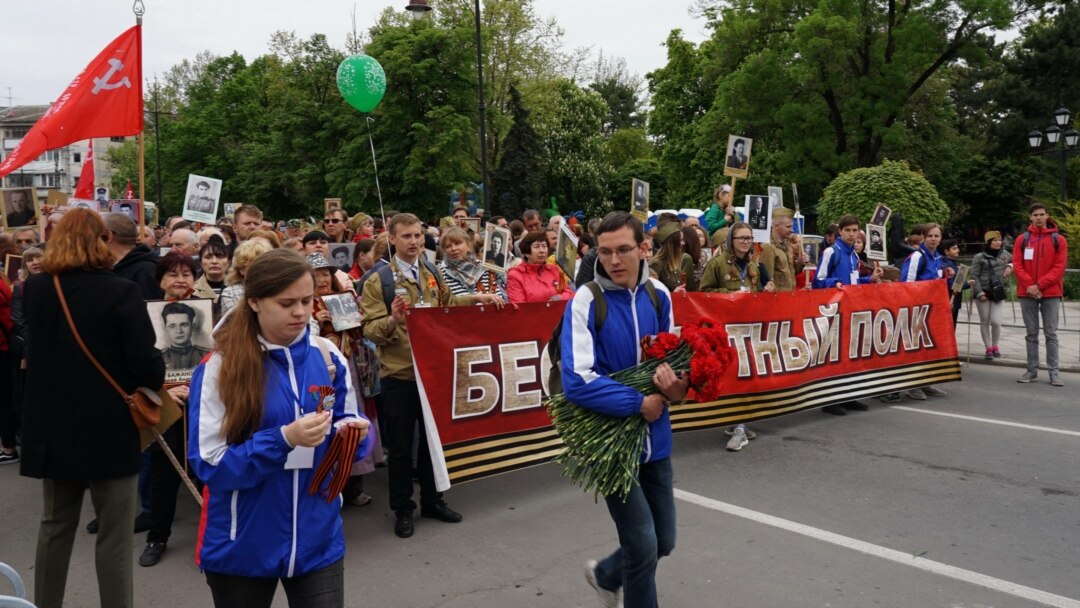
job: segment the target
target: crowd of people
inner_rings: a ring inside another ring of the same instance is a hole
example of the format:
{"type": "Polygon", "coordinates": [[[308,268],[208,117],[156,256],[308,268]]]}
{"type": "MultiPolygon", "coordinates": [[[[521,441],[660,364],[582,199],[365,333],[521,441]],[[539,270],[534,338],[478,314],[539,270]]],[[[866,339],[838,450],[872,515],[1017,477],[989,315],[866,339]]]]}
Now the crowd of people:
{"type": "MultiPolygon", "coordinates": [[[[619,416],[643,415],[653,427],[642,458],[641,484],[626,501],[609,497],[608,507],[619,531],[620,551],[586,567],[586,578],[606,606],[654,606],[656,560],[673,550],[675,539],[668,402],[684,397],[687,381],[661,366],[654,380],[661,394],[646,397],[607,378],[631,364],[642,336],[672,329],[671,292],[776,292],[894,281],[947,280],[952,294],[972,289],[988,358],[998,357],[1005,278],[1014,274],[1028,332],[1028,369],[1019,381],[1032,382],[1039,373],[1038,332],[1042,323],[1052,386],[1063,386],[1058,368],[1056,330],[1067,244],[1042,205],[1031,206],[1031,225],[1008,253],[999,232],[988,231],[966,277],[956,285],[958,249],[935,223],[913,227],[904,256],[884,267],[867,259],[861,219],[848,214],[826,229],[820,259],[810,260],[787,208],[773,208],[769,242],[754,243],[754,231],[731,205],[729,186],[716,189],[716,203],[699,218],[660,213],[648,227],[626,212],[585,221],[527,210],[520,218],[483,218],[510,234],[506,259],[497,259],[503,243],[486,253],[484,234],[467,207],[457,206],[438,224],[428,225],[412,214],[390,212],[381,218],[330,207],[320,222],[268,219],[254,206],[244,205],[211,226],[172,217],[157,227],[140,227],[126,214],[48,208],[47,236],[26,228],[0,237],[0,248],[23,256],[19,279],[0,283],[0,365],[12,373],[0,373],[0,464],[21,462],[21,474],[44,480],[45,498],[36,559],[35,600],[40,607],[61,606],[83,495],[89,489],[97,517],[85,527],[97,536],[96,559],[102,606],[131,606],[133,576],[129,551],[135,533],[148,533],[138,564],[152,568],[166,555],[183,476],[201,486],[203,509],[196,556],[217,606],[268,606],[280,579],[293,606],[341,606],[343,598],[341,507],[371,504],[362,480],[377,467],[387,466],[394,534],[408,539],[417,524],[414,515],[452,524],[463,520],[436,488],[405,316],[410,307],[567,301],[562,353],[566,393],[576,404],[619,416]],[[81,348],[82,342],[127,394],[141,387],[163,393],[185,409],[187,424],[172,425],[145,453],[127,404],[81,348]],[[306,491],[333,438],[346,428],[359,429],[362,440],[340,499],[329,502],[306,491]],[[587,323],[598,292],[610,308],[636,305],[638,323],[623,328],[608,322],[599,333],[587,323]],[[578,263],[572,277],[556,261],[555,249],[562,222],[577,236],[578,263]],[[361,325],[342,326],[340,296],[355,304],[361,325]],[[193,340],[200,320],[209,324],[213,345],[193,340]],[[163,300],[157,332],[145,302],[163,300]],[[54,361],[68,361],[65,383],[51,375],[54,361]],[[211,319],[200,319],[194,300],[210,301],[211,319]],[[192,372],[182,381],[165,381],[183,369],[192,372]],[[603,291],[581,288],[594,281],[603,291]],[[67,323],[61,301],[71,307],[67,323]]],[[[727,429],[726,449],[738,452],[758,435],[742,424],[727,429]]],[[[911,400],[945,396],[945,391],[929,386],[905,392],[911,400]]],[[[854,401],[822,408],[834,416],[869,408],[854,401]]],[[[880,396],[884,402],[902,399],[900,393],[880,396]]]]}

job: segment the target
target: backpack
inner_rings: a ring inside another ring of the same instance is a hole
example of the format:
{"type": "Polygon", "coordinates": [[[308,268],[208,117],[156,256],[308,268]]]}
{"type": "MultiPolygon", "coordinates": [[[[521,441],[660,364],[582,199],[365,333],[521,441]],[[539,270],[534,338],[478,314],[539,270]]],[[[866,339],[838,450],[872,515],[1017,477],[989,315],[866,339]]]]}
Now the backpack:
{"type": "MultiPolygon", "coordinates": [[[[377,272],[380,278],[381,287],[384,301],[386,308],[388,314],[391,313],[393,300],[395,296],[395,291],[394,270],[392,265],[389,263],[380,268],[377,272]]],[[[424,257],[420,260],[423,265],[435,278],[438,284],[438,289],[441,294],[446,288],[440,272],[436,266],[424,257]]],[[[421,291],[422,293],[422,286],[420,286],[421,291]]]]}
{"type": "MultiPolygon", "coordinates": [[[[1021,249],[1025,246],[1030,236],[1030,232],[1024,232],[1021,238],[1017,244],[1021,249]]],[[[1052,241],[1055,253],[1059,250],[1058,236],[1058,232],[1051,232],[1052,241]]]]}
{"type": "MultiPolygon", "coordinates": [[[[551,364],[551,369],[548,376],[548,395],[555,395],[563,392],[561,377],[561,336],[564,324],[564,315],[554,329],[546,348],[551,364]]],[[[592,292],[596,305],[594,317],[595,333],[599,333],[606,319],[607,305],[603,290],[597,282],[591,281],[583,286],[592,292]]],[[[653,283],[650,279],[643,285],[654,308],[659,322],[662,314],[660,299],[653,283]]]]}

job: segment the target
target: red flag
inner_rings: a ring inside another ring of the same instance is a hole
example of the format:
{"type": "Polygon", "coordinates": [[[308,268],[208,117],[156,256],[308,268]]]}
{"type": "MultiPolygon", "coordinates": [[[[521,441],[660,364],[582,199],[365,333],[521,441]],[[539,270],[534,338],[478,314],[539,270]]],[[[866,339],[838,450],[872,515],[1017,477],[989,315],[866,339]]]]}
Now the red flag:
{"type": "Polygon", "coordinates": [[[143,127],[142,67],[141,62],[141,26],[136,25],[123,33],[101,52],[71,83],[45,114],[0,165],[0,178],[39,157],[43,152],[89,138],[133,135],[141,132],[143,127]]]}
{"type": "Polygon", "coordinates": [[[92,140],[90,140],[86,158],[82,167],[77,187],[74,193],[73,197],[77,199],[89,200],[93,200],[94,184],[95,173],[94,168],[93,149],[92,140]]]}
{"type": "Polygon", "coordinates": [[[125,200],[131,200],[135,199],[133,191],[133,186],[131,180],[127,184],[124,195],[125,200]]]}

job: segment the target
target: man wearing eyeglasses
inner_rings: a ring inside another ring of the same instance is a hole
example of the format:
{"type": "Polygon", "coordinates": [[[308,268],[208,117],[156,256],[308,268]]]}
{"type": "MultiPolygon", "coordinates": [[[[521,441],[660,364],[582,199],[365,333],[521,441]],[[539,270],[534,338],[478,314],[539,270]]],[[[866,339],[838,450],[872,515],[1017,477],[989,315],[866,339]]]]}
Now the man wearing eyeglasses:
{"type": "Polygon", "coordinates": [[[669,292],[663,284],[651,278],[645,260],[645,236],[641,222],[625,211],[609,213],[597,228],[597,259],[595,283],[578,290],[565,312],[560,342],[562,379],[565,396],[578,406],[616,417],[642,416],[649,424],[649,432],[643,445],[638,481],[625,497],[615,494],[604,497],[616,527],[621,548],[601,561],[587,561],[584,578],[597,593],[602,605],[610,607],[651,608],[657,605],[655,574],[659,558],[670,554],[674,547],[676,527],[671,459],[671,428],[667,401],[684,399],[689,380],[678,377],[666,362],[657,369],[652,380],[659,392],[648,396],[609,377],[616,371],[634,366],[640,361],[642,337],[675,330],[669,292]],[[597,332],[594,322],[598,298],[605,298],[607,319],[597,332]]]}
{"type": "Polygon", "coordinates": [[[347,223],[349,218],[345,211],[337,207],[331,207],[324,217],[323,224],[324,230],[331,243],[342,243],[351,242],[351,233],[347,229],[347,223]]]}

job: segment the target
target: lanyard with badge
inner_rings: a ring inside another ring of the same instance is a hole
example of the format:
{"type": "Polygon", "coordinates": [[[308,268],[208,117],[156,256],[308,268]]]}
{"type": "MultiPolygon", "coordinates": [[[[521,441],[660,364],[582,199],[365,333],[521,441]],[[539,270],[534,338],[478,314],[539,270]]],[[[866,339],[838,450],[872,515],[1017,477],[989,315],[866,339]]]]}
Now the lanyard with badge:
{"type": "MultiPolygon", "coordinates": [[[[306,413],[303,400],[300,396],[299,387],[307,386],[307,369],[305,368],[298,384],[294,387],[292,383],[294,379],[289,373],[277,374],[279,384],[286,394],[290,396],[300,417],[317,413],[315,410],[306,413]],[[283,374],[286,378],[281,377],[283,374]]],[[[297,446],[289,453],[284,469],[309,469],[313,467],[314,453],[314,447],[297,446]]]]}
{"type": "MultiPolygon", "coordinates": [[[[746,284],[746,278],[748,271],[750,262],[748,259],[743,267],[740,268],[740,292],[748,292],[752,289],[746,284]]],[[[736,267],[738,267],[738,262],[736,262],[736,267]]]]}

